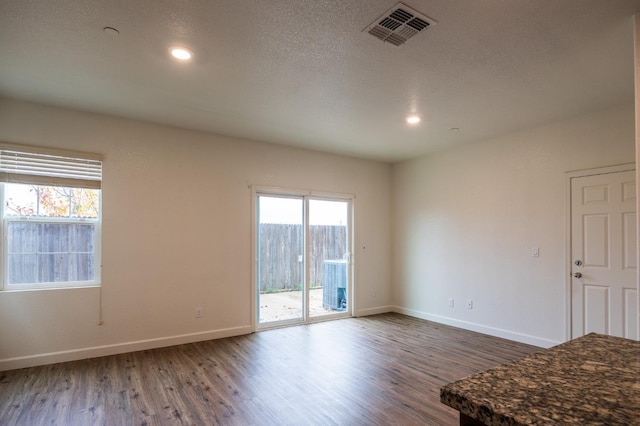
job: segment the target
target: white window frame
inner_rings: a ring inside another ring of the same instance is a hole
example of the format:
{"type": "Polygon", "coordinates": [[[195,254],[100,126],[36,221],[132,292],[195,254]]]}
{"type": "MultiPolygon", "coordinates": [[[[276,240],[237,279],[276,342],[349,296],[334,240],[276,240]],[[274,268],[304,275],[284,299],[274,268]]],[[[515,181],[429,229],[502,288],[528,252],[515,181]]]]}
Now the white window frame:
{"type": "Polygon", "coordinates": [[[83,177],[77,179],[56,175],[49,176],[38,172],[38,176],[8,172],[0,163],[0,219],[2,223],[0,227],[0,243],[1,247],[0,267],[2,278],[0,284],[0,291],[12,291],[65,288],[92,287],[97,287],[101,285],[101,262],[102,208],[101,167],[102,157],[95,154],[82,153],[22,146],[0,143],[0,155],[3,150],[12,150],[33,154],[51,155],[80,160],[88,160],[92,162],[100,162],[99,176],[92,177],[88,180],[83,177]],[[94,242],[94,269],[93,280],[87,281],[72,281],[52,282],[9,284],[7,263],[8,255],[8,225],[12,223],[43,223],[84,224],[93,223],[95,227],[94,242]],[[5,183],[32,184],[42,186],[58,186],[72,188],[91,188],[99,191],[99,209],[97,218],[49,217],[9,216],[5,217],[5,183]]]}

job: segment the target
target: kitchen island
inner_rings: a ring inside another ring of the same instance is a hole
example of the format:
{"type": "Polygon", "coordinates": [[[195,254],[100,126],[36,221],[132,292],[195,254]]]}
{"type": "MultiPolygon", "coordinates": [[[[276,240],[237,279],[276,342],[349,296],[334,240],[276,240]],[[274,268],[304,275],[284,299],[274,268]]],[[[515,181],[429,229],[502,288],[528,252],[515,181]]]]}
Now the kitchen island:
{"type": "Polygon", "coordinates": [[[460,425],[608,425],[640,425],[640,342],[622,338],[592,333],[571,341],[449,384],[441,388],[441,402],[460,412],[460,425]]]}

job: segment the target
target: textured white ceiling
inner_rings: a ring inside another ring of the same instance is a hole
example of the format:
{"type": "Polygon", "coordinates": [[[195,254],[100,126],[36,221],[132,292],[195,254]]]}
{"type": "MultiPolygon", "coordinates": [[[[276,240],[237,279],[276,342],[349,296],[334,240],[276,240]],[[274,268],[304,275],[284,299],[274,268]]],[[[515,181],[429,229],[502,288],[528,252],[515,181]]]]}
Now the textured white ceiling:
{"type": "Polygon", "coordinates": [[[362,30],[397,2],[389,0],[0,0],[0,96],[133,118],[221,134],[393,162],[464,143],[471,142],[632,101],[634,70],[632,14],[640,10],[640,0],[408,0],[404,3],[439,22],[399,47],[385,44],[362,30]],[[178,64],[168,58],[167,49],[173,43],[184,43],[196,53],[191,64],[178,64]],[[424,119],[420,125],[410,128],[403,119],[410,112],[418,112],[424,119]],[[121,34],[111,37],[102,30],[106,26],[116,27],[121,34]]]}

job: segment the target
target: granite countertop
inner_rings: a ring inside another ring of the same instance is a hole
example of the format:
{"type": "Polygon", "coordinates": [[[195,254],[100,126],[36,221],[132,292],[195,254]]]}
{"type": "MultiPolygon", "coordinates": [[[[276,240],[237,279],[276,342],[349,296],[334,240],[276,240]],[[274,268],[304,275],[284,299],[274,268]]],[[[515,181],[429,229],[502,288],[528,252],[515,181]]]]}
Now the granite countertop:
{"type": "Polygon", "coordinates": [[[441,388],[441,402],[487,425],[539,425],[543,424],[584,425],[640,425],[640,342],[632,340],[592,333],[571,341],[449,384],[441,388]]]}

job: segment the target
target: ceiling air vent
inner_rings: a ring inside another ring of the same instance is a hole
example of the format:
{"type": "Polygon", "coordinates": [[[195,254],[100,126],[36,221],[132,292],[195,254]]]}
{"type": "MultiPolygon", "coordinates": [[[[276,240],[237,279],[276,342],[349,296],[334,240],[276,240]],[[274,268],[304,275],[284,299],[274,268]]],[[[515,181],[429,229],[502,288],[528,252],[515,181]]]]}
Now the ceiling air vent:
{"type": "Polygon", "coordinates": [[[364,30],[377,38],[397,46],[401,46],[410,38],[437,22],[403,4],[399,3],[377,19],[364,30]]]}

